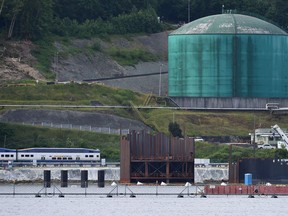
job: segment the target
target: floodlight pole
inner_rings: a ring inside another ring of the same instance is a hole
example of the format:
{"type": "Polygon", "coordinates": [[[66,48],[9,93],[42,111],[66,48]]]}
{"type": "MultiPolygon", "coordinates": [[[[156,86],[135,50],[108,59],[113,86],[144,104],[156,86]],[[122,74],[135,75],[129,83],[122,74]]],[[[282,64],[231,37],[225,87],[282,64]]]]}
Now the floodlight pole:
{"type": "Polygon", "coordinates": [[[160,64],[159,73],[159,98],[161,95],[162,81],[162,68],[163,64],[160,64]]]}
{"type": "Polygon", "coordinates": [[[254,129],[253,134],[253,149],[254,159],[256,155],[256,147],[255,138],[256,134],[254,133],[256,133],[255,122],[255,113],[253,113],[253,131],[254,129]]]}

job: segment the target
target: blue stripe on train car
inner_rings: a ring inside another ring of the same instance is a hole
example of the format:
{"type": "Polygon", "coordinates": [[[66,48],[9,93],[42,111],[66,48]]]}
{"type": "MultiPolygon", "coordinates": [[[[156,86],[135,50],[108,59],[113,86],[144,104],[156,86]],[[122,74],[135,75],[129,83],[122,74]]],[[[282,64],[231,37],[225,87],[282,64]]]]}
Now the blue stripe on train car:
{"type": "Polygon", "coordinates": [[[31,152],[37,153],[41,152],[46,153],[100,153],[100,150],[98,149],[94,149],[76,148],[29,148],[25,149],[19,149],[18,152],[26,152],[33,153],[31,152]]]}
{"type": "Polygon", "coordinates": [[[16,150],[14,149],[0,148],[0,151],[1,153],[4,152],[2,153],[7,152],[16,152],[16,150]]]}

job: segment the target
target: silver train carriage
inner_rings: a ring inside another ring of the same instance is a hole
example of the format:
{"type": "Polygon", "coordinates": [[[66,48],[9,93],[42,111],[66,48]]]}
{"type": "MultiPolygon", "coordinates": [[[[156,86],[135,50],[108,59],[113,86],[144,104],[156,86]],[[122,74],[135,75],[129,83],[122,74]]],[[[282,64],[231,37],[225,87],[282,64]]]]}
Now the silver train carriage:
{"type": "Polygon", "coordinates": [[[91,164],[95,163],[100,162],[100,149],[74,148],[36,148],[18,149],[14,149],[0,148],[0,161],[5,163],[9,162],[26,164],[33,163],[38,165],[55,164],[74,164],[79,163],[86,164],[91,163],[91,164]]]}

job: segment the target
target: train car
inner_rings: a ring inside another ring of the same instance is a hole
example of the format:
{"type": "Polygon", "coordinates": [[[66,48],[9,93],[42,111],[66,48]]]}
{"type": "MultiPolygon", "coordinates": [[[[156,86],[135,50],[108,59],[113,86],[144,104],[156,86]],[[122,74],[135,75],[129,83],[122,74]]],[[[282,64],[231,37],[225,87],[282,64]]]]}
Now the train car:
{"type": "Polygon", "coordinates": [[[19,149],[13,150],[15,149],[10,149],[0,148],[0,162],[11,162],[20,164],[24,165],[28,164],[41,165],[49,165],[49,164],[53,165],[74,164],[94,164],[100,161],[100,149],[72,148],[35,148],[19,149]]]}
{"type": "Polygon", "coordinates": [[[16,160],[16,150],[14,149],[0,148],[0,161],[12,161],[16,160]]]}

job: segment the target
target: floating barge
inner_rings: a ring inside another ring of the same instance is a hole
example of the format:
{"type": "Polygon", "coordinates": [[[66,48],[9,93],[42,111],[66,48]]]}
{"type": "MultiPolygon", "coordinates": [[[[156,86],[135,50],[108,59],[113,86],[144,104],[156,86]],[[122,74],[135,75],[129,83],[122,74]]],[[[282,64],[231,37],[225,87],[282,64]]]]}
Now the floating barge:
{"type": "Polygon", "coordinates": [[[225,185],[227,186],[219,185],[205,185],[204,188],[204,193],[207,195],[288,195],[288,185],[269,185],[271,186],[263,185],[225,185]]]}

